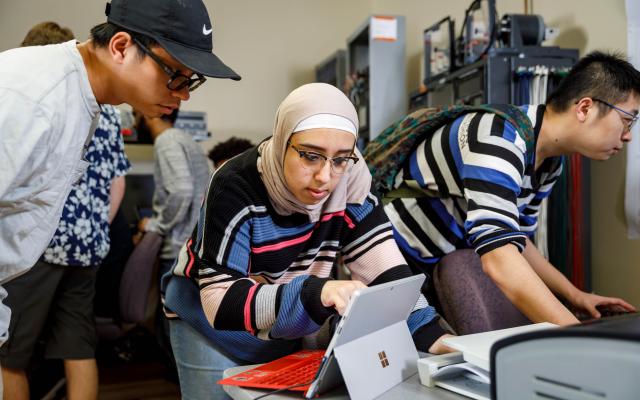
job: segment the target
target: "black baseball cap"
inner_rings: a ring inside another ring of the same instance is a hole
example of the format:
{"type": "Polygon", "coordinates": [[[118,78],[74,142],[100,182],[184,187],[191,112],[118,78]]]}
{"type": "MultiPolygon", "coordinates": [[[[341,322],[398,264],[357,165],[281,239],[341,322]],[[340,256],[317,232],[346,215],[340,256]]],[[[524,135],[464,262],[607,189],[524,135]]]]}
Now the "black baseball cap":
{"type": "Polygon", "coordinates": [[[158,42],[168,53],[185,66],[197,73],[210,77],[238,80],[242,78],[219,59],[213,52],[213,28],[206,7],[201,0],[112,0],[106,7],[107,21],[128,30],[149,36],[158,42]]]}

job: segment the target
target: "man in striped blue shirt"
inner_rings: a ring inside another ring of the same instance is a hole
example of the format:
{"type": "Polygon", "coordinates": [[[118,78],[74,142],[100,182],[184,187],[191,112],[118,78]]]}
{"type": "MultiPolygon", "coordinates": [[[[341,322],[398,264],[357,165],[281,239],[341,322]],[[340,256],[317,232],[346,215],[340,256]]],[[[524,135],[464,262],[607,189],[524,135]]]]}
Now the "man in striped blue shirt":
{"type": "Polygon", "coordinates": [[[527,146],[521,135],[512,124],[495,114],[477,112],[465,114],[437,130],[420,144],[403,166],[396,180],[396,188],[403,184],[424,191],[424,197],[395,199],[384,208],[394,227],[394,236],[405,255],[427,273],[446,255],[460,249],[473,249],[479,255],[483,270],[521,312],[534,322],[547,321],[563,325],[577,323],[577,319],[555,295],[596,317],[601,317],[596,306],[621,307],[631,311],[635,308],[621,299],[604,297],[582,291],[573,285],[542,256],[530,240],[536,229],[540,204],[550,193],[556,180],[562,171],[562,156],[577,153],[595,160],[606,160],[620,151],[624,143],[631,140],[631,127],[636,120],[640,103],[640,71],[618,56],[594,52],[579,61],[544,105],[520,107],[534,126],[535,146],[527,146]]]}

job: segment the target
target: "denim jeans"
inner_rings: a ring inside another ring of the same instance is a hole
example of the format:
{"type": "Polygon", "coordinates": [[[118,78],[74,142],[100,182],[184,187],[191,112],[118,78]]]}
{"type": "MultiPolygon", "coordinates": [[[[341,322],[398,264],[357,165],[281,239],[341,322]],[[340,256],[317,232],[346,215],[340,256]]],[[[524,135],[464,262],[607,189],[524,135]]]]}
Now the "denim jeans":
{"type": "Polygon", "coordinates": [[[200,334],[184,321],[178,320],[170,320],[170,338],[179,376],[182,399],[189,400],[230,399],[223,390],[221,385],[216,384],[222,378],[224,370],[238,365],[237,363],[216,350],[209,340],[200,334]]]}
{"type": "MultiPolygon", "coordinates": [[[[160,346],[170,357],[172,354],[171,345],[169,337],[170,332],[168,319],[165,316],[161,301],[159,303],[156,312],[155,324],[156,336],[160,346]]],[[[158,271],[158,287],[161,287],[161,277],[170,271],[173,265],[175,260],[171,259],[160,259],[160,263],[158,271]]]]}

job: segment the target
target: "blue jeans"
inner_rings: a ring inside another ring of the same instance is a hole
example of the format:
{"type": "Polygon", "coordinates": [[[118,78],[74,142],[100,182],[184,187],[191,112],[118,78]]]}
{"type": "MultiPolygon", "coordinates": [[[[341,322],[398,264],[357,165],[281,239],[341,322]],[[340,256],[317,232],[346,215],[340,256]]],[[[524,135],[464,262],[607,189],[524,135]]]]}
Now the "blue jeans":
{"type": "Polygon", "coordinates": [[[224,370],[238,365],[238,363],[217,351],[208,339],[203,336],[182,320],[169,320],[170,328],[170,338],[179,376],[182,400],[230,399],[223,390],[221,385],[216,384],[222,378],[224,370]]]}
{"type": "MultiPolygon", "coordinates": [[[[165,316],[161,301],[159,303],[156,312],[155,325],[156,337],[161,348],[170,356],[172,352],[171,345],[169,337],[170,333],[168,320],[165,316]]],[[[158,271],[158,275],[160,278],[170,270],[174,263],[174,259],[160,259],[160,263],[158,271]]],[[[161,281],[159,278],[158,283],[160,289],[161,286],[161,281]]]]}

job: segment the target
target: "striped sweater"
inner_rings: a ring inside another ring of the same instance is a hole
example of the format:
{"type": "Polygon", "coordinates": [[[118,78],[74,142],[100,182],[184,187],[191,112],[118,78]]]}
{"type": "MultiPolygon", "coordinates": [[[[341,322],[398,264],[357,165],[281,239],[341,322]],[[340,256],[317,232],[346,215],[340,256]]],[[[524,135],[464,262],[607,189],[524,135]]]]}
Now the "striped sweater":
{"type": "Polygon", "coordinates": [[[189,236],[196,224],[210,172],[207,158],[202,149],[188,133],[176,128],[166,129],[154,142],[154,178],[155,188],[153,198],[153,216],[149,220],[144,230],[158,233],[163,236],[163,242],[159,258],[172,260],[176,258],[182,245],[189,236]]]}
{"type": "MultiPolygon", "coordinates": [[[[362,205],[348,204],[345,210],[322,215],[318,223],[310,223],[307,215],[297,214],[283,216],[276,213],[269,201],[268,195],[257,170],[257,149],[252,149],[229,161],[213,175],[200,219],[192,236],[181,250],[171,277],[165,276],[165,306],[214,342],[218,349],[246,361],[261,362],[289,353],[299,346],[301,337],[314,334],[335,311],[322,305],[320,295],[323,285],[333,274],[339,255],[354,277],[369,286],[408,276],[410,271],[394,240],[391,226],[378,199],[371,193],[362,205]]],[[[442,332],[435,322],[436,313],[422,295],[408,321],[410,329],[415,336],[435,338],[442,332]]]]}
{"type": "MultiPolygon", "coordinates": [[[[523,250],[527,236],[532,237],[536,229],[540,204],[550,193],[562,170],[562,157],[549,158],[535,171],[535,145],[528,153],[524,141],[509,122],[491,113],[468,113],[441,128],[419,145],[403,167],[396,181],[397,186],[404,182],[425,192],[426,196],[415,198],[398,198],[386,205],[385,210],[394,227],[394,234],[400,247],[415,260],[431,265],[437,263],[441,257],[457,249],[472,248],[480,255],[509,243],[523,250]]],[[[520,107],[532,121],[536,142],[539,134],[545,109],[544,105],[520,107]]]]}

